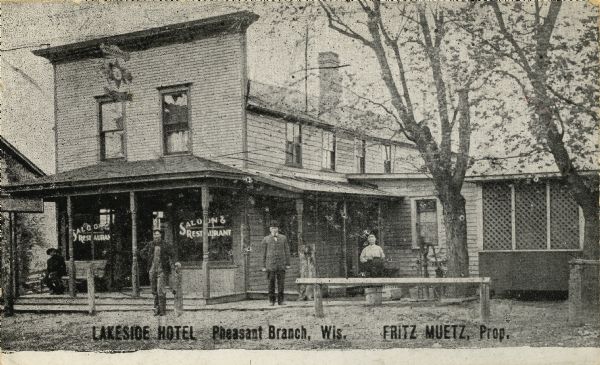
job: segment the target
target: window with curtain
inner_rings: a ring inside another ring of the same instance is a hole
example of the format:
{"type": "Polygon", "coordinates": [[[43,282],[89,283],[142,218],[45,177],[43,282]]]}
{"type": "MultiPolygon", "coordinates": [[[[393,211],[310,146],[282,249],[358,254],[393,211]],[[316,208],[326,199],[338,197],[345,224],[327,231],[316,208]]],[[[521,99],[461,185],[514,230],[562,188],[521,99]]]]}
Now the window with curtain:
{"type": "Polygon", "coordinates": [[[161,91],[163,135],[165,150],[166,154],[184,153],[189,151],[190,117],[189,112],[190,108],[189,103],[189,86],[172,88],[161,91]]]}
{"type": "Polygon", "coordinates": [[[101,156],[102,160],[120,158],[125,157],[125,143],[124,139],[125,135],[124,130],[125,108],[125,101],[101,101],[99,110],[100,112],[100,134],[101,156]]]}

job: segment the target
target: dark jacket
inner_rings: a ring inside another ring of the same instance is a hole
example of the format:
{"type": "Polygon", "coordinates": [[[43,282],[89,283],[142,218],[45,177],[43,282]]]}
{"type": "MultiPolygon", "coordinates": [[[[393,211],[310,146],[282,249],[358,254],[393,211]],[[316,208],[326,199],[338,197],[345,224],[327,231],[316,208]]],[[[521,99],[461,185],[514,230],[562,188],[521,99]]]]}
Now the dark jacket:
{"type": "Polygon", "coordinates": [[[277,234],[277,241],[272,235],[264,236],[262,243],[264,248],[263,259],[263,267],[269,271],[278,270],[285,270],[285,267],[290,265],[290,252],[287,239],[285,235],[277,234]]]}
{"type": "Polygon", "coordinates": [[[47,261],[47,270],[48,274],[52,273],[56,273],[59,276],[65,276],[67,273],[65,261],[63,257],[59,255],[52,255],[47,261]]]}
{"type": "MultiPolygon", "coordinates": [[[[177,256],[175,250],[172,246],[162,242],[160,244],[161,249],[160,252],[160,265],[164,274],[170,274],[172,268],[177,260],[177,256]]],[[[151,268],[154,256],[154,248],[158,243],[154,241],[150,241],[144,248],[140,253],[147,260],[148,268],[149,269],[151,268]]]]}

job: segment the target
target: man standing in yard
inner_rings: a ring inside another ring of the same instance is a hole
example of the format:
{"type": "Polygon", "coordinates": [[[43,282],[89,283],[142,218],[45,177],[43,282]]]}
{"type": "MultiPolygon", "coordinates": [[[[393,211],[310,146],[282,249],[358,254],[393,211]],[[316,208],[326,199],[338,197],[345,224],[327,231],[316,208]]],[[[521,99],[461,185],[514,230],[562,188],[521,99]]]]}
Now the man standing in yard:
{"type": "Polygon", "coordinates": [[[279,305],[284,305],[284,290],[285,270],[290,268],[290,252],[288,243],[285,235],[279,234],[278,229],[279,225],[277,221],[272,220],[270,224],[270,230],[271,234],[267,235],[262,241],[264,249],[263,260],[263,271],[267,271],[267,277],[269,284],[269,298],[271,305],[274,305],[276,298],[279,305]],[[275,294],[275,285],[277,281],[277,298],[275,294]]]}
{"type": "Polygon", "coordinates": [[[151,287],[154,298],[154,314],[162,316],[166,313],[166,292],[165,288],[170,274],[176,264],[175,253],[172,246],[163,244],[162,233],[160,229],[155,228],[153,231],[153,241],[148,244],[143,250],[148,257],[150,264],[149,274],[151,283],[151,287]]]}

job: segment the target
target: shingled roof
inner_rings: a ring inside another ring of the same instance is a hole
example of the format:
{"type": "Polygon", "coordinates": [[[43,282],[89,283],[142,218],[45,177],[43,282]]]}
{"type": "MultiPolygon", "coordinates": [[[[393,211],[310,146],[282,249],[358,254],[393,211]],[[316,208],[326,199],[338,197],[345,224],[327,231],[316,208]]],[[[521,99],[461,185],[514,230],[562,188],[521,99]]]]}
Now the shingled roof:
{"type": "Polygon", "coordinates": [[[55,187],[62,187],[93,183],[99,185],[105,182],[123,182],[127,183],[147,180],[158,181],[162,179],[171,179],[175,177],[189,177],[213,175],[219,177],[231,176],[236,177],[243,175],[242,171],[213,161],[190,155],[181,155],[179,156],[171,156],[154,160],[134,161],[119,160],[115,161],[104,161],[97,164],[55,174],[17,184],[11,185],[8,189],[27,186],[32,188],[55,187]]]}

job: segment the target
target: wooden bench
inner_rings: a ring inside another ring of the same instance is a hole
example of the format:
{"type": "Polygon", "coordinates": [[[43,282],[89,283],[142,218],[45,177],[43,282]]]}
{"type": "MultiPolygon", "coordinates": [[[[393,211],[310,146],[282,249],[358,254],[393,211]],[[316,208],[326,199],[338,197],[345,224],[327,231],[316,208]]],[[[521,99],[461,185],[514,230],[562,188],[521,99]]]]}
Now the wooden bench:
{"type": "Polygon", "coordinates": [[[491,281],[489,277],[448,278],[420,278],[415,278],[300,278],[296,279],[296,284],[303,285],[314,285],[314,300],[315,312],[317,317],[324,317],[323,306],[321,295],[321,289],[323,285],[350,286],[381,287],[388,285],[410,287],[418,285],[440,286],[443,285],[480,285],[480,317],[483,322],[488,322],[490,315],[490,285],[491,281]]]}

